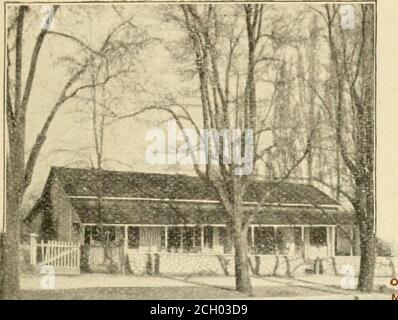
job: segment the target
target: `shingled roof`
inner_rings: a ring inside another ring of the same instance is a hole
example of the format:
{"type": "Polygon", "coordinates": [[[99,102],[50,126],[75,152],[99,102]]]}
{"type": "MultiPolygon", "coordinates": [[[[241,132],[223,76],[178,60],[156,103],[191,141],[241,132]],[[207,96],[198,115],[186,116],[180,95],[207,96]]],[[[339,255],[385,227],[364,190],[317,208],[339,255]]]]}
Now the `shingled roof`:
{"type": "MultiPolygon", "coordinates": [[[[98,196],[100,189],[102,197],[129,198],[173,199],[186,200],[218,200],[214,191],[202,182],[200,178],[193,176],[177,174],[164,174],[135,172],[113,171],[102,170],[100,174],[94,170],[59,167],[52,167],[51,172],[57,176],[61,182],[65,191],[68,196],[98,196]]],[[[244,198],[244,202],[255,202],[260,201],[263,203],[273,204],[329,206],[336,206],[340,204],[334,200],[320,190],[313,186],[308,184],[267,182],[259,181],[249,181],[247,189],[244,198]]]]}
{"type": "MultiPolygon", "coordinates": [[[[124,224],[163,225],[188,224],[192,225],[207,224],[226,224],[226,219],[219,204],[177,203],[142,201],[116,200],[101,200],[101,215],[98,210],[98,201],[94,199],[71,199],[71,203],[81,222],[86,223],[124,224]]],[[[247,206],[243,209],[254,212],[251,221],[252,224],[268,225],[350,225],[355,223],[354,215],[348,213],[335,210],[316,208],[276,207],[263,207],[258,210],[253,206],[247,206]]]]}
{"type": "MultiPolygon", "coordinates": [[[[48,212],[51,208],[51,200],[48,196],[48,190],[55,177],[58,179],[75,212],[74,222],[89,223],[96,224],[100,222],[107,224],[146,224],[151,225],[196,224],[225,224],[225,216],[213,190],[202,182],[199,178],[193,176],[134,172],[110,171],[103,171],[99,172],[88,169],[53,167],[51,171],[42,196],[25,219],[26,222],[38,212],[48,212]],[[101,189],[100,205],[102,210],[99,210],[98,193],[101,189]]],[[[320,190],[311,185],[305,184],[250,181],[244,196],[245,205],[244,210],[252,210],[252,218],[251,223],[266,225],[320,225],[353,224],[355,220],[353,214],[337,210],[339,204],[320,190]],[[265,205],[259,208],[254,204],[259,201],[265,205]]]]}

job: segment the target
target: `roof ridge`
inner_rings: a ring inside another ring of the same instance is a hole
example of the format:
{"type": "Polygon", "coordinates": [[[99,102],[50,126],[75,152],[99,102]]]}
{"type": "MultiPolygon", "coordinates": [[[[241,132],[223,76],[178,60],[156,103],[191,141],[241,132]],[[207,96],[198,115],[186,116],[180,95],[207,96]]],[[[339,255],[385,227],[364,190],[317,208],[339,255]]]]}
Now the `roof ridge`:
{"type": "MultiPolygon", "coordinates": [[[[80,195],[86,196],[97,193],[99,187],[103,195],[124,197],[129,196],[141,197],[144,195],[151,194],[156,198],[170,197],[172,193],[175,198],[194,199],[208,199],[213,200],[217,198],[211,186],[203,182],[201,178],[197,176],[179,173],[168,173],[137,171],[102,170],[103,174],[97,184],[95,184],[96,179],[100,177],[95,174],[92,168],[79,168],[56,166],[51,166],[51,173],[60,179],[60,181],[64,186],[67,194],[80,195]]],[[[288,181],[270,181],[254,179],[250,179],[244,198],[248,201],[252,201],[252,199],[261,199],[265,196],[267,200],[263,200],[272,203],[276,202],[285,203],[302,203],[304,204],[313,202],[319,205],[339,205],[339,203],[325,192],[313,185],[308,183],[299,183],[288,181]]]]}
{"type": "MultiPolygon", "coordinates": [[[[194,175],[190,175],[182,173],[161,173],[157,172],[139,171],[135,171],[129,170],[131,171],[122,170],[118,170],[102,169],[100,170],[104,172],[115,173],[127,173],[143,174],[158,175],[169,176],[173,176],[177,175],[182,176],[197,178],[198,177],[194,175]]],[[[93,168],[77,168],[73,167],[55,166],[51,166],[51,171],[52,169],[57,170],[76,170],[93,171],[93,168]]]]}
{"type": "MultiPolygon", "coordinates": [[[[124,170],[104,169],[100,170],[104,172],[115,173],[123,173],[130,174],[128,173],[153,175],[170,176],[183,176],[191,178],[195,178],[199,179],[199,177],[195,175],[191,175],[184,173],[167,173],[161,172],[139,171],[134,171],[132,170],[128,171],[124,170]]],[[[271,180],[269,181],[254,179],[249,181],[255,183],[277,184],[294,185],[311,186],[317,189],[319,189],[309,183],[299,182],[285,181],[271,180]]],[[[56,166],[51,166],[51,169],[59,170],[77,170],[92,171],[94,168],[78,168],[74,167],[56,166]]]]}

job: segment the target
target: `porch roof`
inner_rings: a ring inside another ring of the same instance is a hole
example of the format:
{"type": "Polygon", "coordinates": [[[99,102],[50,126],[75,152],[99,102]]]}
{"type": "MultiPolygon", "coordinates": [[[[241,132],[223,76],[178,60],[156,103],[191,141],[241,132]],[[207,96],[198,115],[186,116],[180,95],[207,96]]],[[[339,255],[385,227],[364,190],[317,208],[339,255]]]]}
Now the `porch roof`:
{"type": "MultiPolygon", "coordinates": [[[[225,224],[226,220],[221,208],[219,204],[171,203],[144,201],[116,200],[101,199],[100,206],[97,200],[91,199],[70,199],[73,206],[82,223],[93,223],[97,224],[101,222],[105,224],[139,224],[152,225],[198,224],[225,224]]],[[[330,210],[313,208],[279,207],[263,207],[253,215],[252,224],[277,225],[321,225],[354,224],[354,215],[349,213],[335,210],[330,210]]],[[[255,207],[246,206],[243,210],[256,211],[255,207]]]]}

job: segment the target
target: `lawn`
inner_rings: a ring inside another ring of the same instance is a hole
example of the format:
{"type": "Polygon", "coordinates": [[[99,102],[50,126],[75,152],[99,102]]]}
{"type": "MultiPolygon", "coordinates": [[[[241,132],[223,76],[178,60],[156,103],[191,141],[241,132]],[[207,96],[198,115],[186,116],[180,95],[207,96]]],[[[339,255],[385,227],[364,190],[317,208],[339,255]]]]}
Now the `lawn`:
{"type": "MultiPolygon", "coordinates": [[[[22,295],[22,299],[34,299],[55,300],[62,299],[73,300],[77,299],[80,300],[102,299],[111,300],[148,300],[165,299],[169,300],[178,299],[243,299],[248,298],[248,296],[229,289],[202,287],[119,287],[105,288],[100,287],[96,288],[85,288],[75,289],[53,290],[23,290],[22,295]]],[[[279,297],[301,297],[315,295],[314,291],[311,289],[293,287],[289,289],[282,287],[273,287],[271,288],[262,287],[254,289],[255,293],[254,297],[262,298],[279,297]]],[[[317,292],[317,294],[327,294],[321,293],[317,292]]]]}
{"type": "MultiPolygon", "coordinates": [[[[160,277],[116,275],[90,274],[91,275],[68,276],[57,276],[55,282],[55,288],[50,290],[40,289],[40,275],[24,276],[21,281],[22,291],[21,299],[69,300],[73,299],[82,300],[150,300],[165,299],[169,300],[180,299],[244,299],[248,298],[261,299],[357,299],[360,295],[362,299],[391,299],[391,296],[375,293],[371,295],[365,295],[353,290],[344,290],[332,284],[332,279],[328,278],[330,284],[324,285],[325,279],[318,278],[298,279],[275,277],[252,277],[254,295],[250,296],[234,291],[234,277],[160,277]]],[[[337,282],[338,278],[333,281],[337,282]]]]}

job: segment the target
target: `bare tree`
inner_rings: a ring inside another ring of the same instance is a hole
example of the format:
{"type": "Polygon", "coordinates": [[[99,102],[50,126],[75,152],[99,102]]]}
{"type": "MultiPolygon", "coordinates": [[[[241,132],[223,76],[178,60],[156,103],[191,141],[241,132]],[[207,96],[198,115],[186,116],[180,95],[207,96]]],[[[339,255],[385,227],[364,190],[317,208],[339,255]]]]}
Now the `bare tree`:
{"type": "Polygon", "coordinates": [[[8,143],[6,167],[7,171],[6,178],[7,187],[6,194],[7,203],[6,212],[6,233],[4,241],[0,280],[1,295],[5,298],[13,298],[17,296],[19,291],[19,249],[20,227],[20,209],[24,195],[31,182],[38,157],[45,142],[51,125],[60,108],[66,104],[84,90],[104,84],[124,73],[130,72],[127,67],[122,71],[119,67],[124,65],[120,60],[126,51],[137,47],[137,43],[144,41],[138,38],[132,42],[122,41],[121,34],[130,23],[124,21],[110,31],[98,48],[92,47],[87,43],[71,34],[49,30],[52,20],[59,10],[59,6],[54,6],[46,24],[37,35],[28,63],[26,81],[23,81],[23,65],[27,61],[23,58],[29,56],[25,43],[31,31],[24,25],[30,16],[34,17],[33,9],[24,5],[9,7],[10,11],[7,32],[7,55],[6,102],[8,143]],[[25,159],[26,148],[25,135],[27,123],[26,114],[29,107],[31,94],[35,87],[36,72],[40,67],[39,57],[45,48],[45,40],[51,36],[62,38],[67,43],[73,43],[79,47],[82,55],[79,59],[68,57],[67,59],[70,63],[70,74],[37,136],[33,146],[25,159]],[[101,64],[106,66],[105,70],[95,82],[91,82],[87,76],[89,68],[101,64]],[[114,71],[114,61],[118,61],[119,70],[114,71]]]}
{"type": "MultiPolygon", "coordinates": [[[[230,118],[230,68],[236,47],[232,44],[229,48],[224,81],[221,80],[220,59],[217,49],[220,39],[221,26],[222,22],[215,7],[211,5],[200,7],[192,5],[180,5],[183,13],[185,27],[188,33],[195,56],[197,73],[199,77],[200,91],[204,129],[215,129],[220,130],[234,128],[236,123],[242,130],[251,129],[256,133],[257,123],[257,108],[255,75],[257,46],[260,41],[263,10],[263,5],[246,5],[240,8],[236,13],[244,15],[245,19],[247,54],[246,59],[247,64],[242,102],[238,107],[243,109],[234,125],[230,118]]],[[[213,188],[217,195],[228,219],[228,224],[232,232],[235,251],[235,269],[236,289],[242,292],[251,293],[252,289],[249,272],[249,265],[247,235],[249,224],[249,217],[243,212],[243,197],[248,177],[236,175],[237,164],[226,164],[222,155],[215,166],[208,160],[205,172],[201,171],[199,167],[195,165],[196,172],[205,183],[213,188]]],[[[224,150],[224,145],[233,142],[220,139],[220,149],[224,150]]],[[[240,142],[244,153],[245,143],[243,135],[240,142]]],[[[210,160],[214,155],[208,154],[210,160]]]]}
{"type": "MultiPolygon", "coordinates": [[[[263,5],[250,5],[240,6],[236,11],[236,6],[232,6],[233,16],[239,15],[244,18],[239,30],[243,27],[246,35],[245,39],[246,53],[245,69],[244,86],[243,93],[237,93],[234,102],[231,96],[231,89],[233,61],[242,32],[236,32],[232,38],[228,37],[228,51],[223,62],[218,48],[223,28],[227,25],[213,5],[198,6],[194,5],[180,5],[182,17],[177,14],[171,17],[184,28],[188,37],[188,45],[195,58],[195,72],[198,76],[202,116],[202,123],[200,127],[204,129],[229,130],[238,128],[242,130],[251,129],[256,135],[257,121],[257,111],[255,69],[260,60],[256,54],[257,45],[262,37],[261,30],[263,10],[263,5]],[[235,114],[237,118],[233,121],[230,114],[235,114]],[[225,66],[224,73],[220,70],[225,66]],[[235,111],[230,106],[236,107],[235,111]]],[[[235,267],[236,289],[241,292],[252,293],[252,288],[250,279],[247,236],[250,216],[243,211],[243,197],[248,177],[236,174],[237,170],[241,169],[240,164],[226,162],[223,154],[214,154],[210,147],[206,152],[207,160],[203,171],[191,149],[191,155],[194,159],[194,169],[206,186],[212,188],[216,194],[227,218],[228,229],[232,232],[235,251],[235,267]]],[[[166,101],[169,103],[151,105],[143,108],[133,113],[118,117],[117,120],[131,118],[148,111],[161,110],[171,115],[183,133],[187,144],[193,144],[184,132],[184,123],[187,122],[194,127],[200,136],[199,127],[184,106],[173,101],[166,101]]],[[[219,150],[224,150],[224,146],[229,146],[229,150],[233,150],[234,139],[225,140],[220,136],[219,143],[219,150]]],[[[244,134],[239,137],[241,155],[245,149],[245,139],[244,134]]],[[[236,28],[237,19],[232,22],[236,28]]]]}
{"type": "Polygon", "coordinates": [[[374,5],[362,4],[355,7],[358,22],[355,31],[344,30],[339,20],[339,5],[325,5],[325,11],[322,15],[327,25],[327,37],[333,69],[334,84],[336,88],[336,139],[341,157],[352,176],[354,184],[354,193],[350,200],[354,208],[360,232],[360,241],[361,257],[358,289],[362,291],[369,291],[373,289],[373,283],[375,264],[375,220],[374,197],[374,110],[375,103],[374,86],[374,5]],[[347,116],[351,113],[351,118],[347,116]],[[348,126],[347,121],[351,121],[348,126]]]}
{"type": "MultiPolygon", "coordinates": [[[[131,117],[150,110],[161,110],[169,113],[176,121],[180,129],[184,132],[184,121],[194,126],[199,133],[198,128],[224,130],[240,129],[242,133],[249,129],[254,131],[254,149],[253,164],[266,153],[269,148],[261,146],[259,142],[261,134],[272,129],[263,122],[259,121],[258,104],[256,85],[259,80],[257,70],[261,64],[278,60],[273,54],[272,41],[281,41],[274,32],[263,32],[264,6],[247,4],[242,6],[230,6],[223,11],[218,7],[211,5],[181,5],[182,17],[174,14],[173,19],[183,27],[188,37],[188,44],[184,44],[190,49],[195,61],[195,73],[198,79],[203,122],[198,126],[182,104],[171,103],[179,112],[169,106],[153,105],[125,117],[131,117]],[[226,52],[221,48],[227,48],[226,52]]],[[[194,161],[194,169],[205,185],[213,189],[219,200],[227,220],[227,230],[232,234],[234,247],[236,290],[252,294],[252,289],[249,271],[249,264],[247,236],[249,225],[253,215],[243,209],[243,201],[250,175],[242,175],[236,174],[239,164],[225,162],[222,154],[213,155],[212,150],[207,150],[207,161],[204,170],[194,161]]],[[[219,138],[220,151],[226,146],[229,150],[233,150],[235,141],[219,138]]],[[[240,153],[244,154],[246,145],[245,134],[240,137],[240,153]]],[[[307,152],[298,160],[299,164],[306,156],[307,152]]],[[[190,140],[185,135],[185,139],[188,144],[190,140]]],[[[291,170],[298,166],[296,162],[291,170]]],[[[288,170],[287,177],[292,172],[288,170]]]]}

